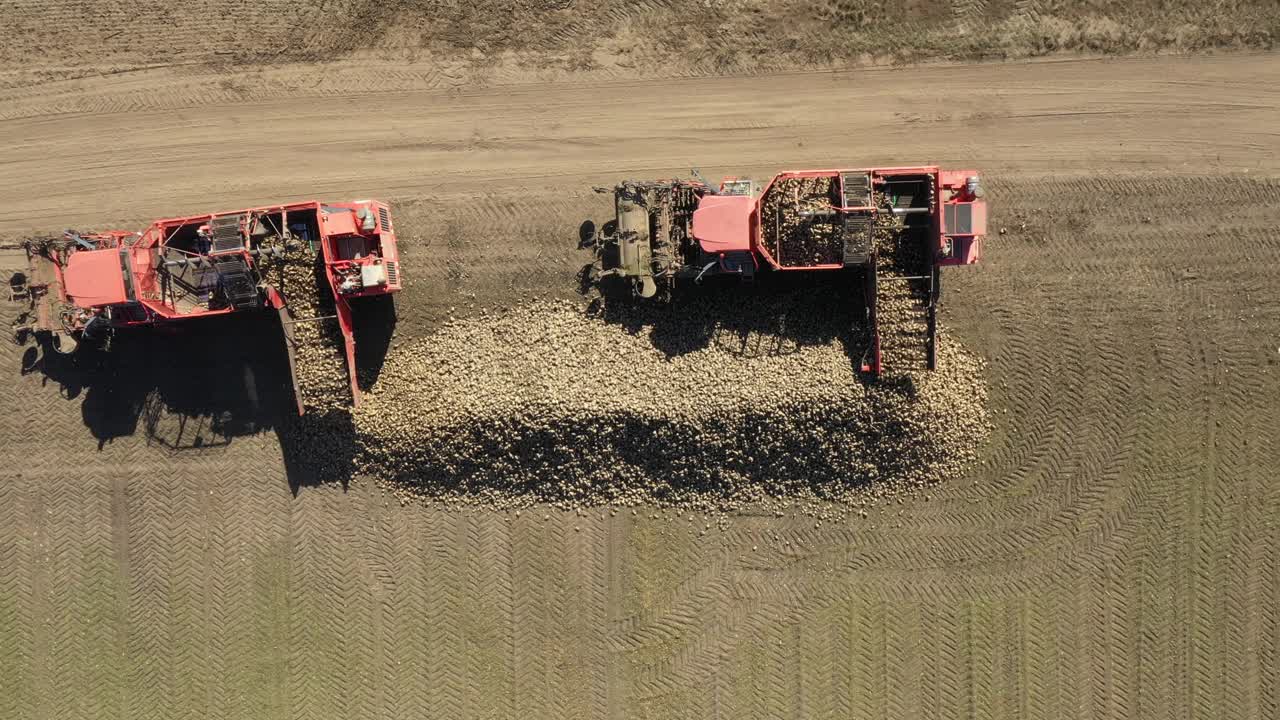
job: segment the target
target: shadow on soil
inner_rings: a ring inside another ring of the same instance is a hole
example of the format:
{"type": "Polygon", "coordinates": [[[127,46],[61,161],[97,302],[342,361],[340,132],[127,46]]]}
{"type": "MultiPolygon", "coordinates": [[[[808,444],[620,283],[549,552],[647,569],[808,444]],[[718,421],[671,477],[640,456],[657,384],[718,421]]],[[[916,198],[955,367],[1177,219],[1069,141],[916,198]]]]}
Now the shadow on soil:
{"type": "MultiPolygon", "coordinates": [[[[298,417],[280,325],[274,312],[262,311],[195,320],[187,324],[117,331],[108,349],[83,346],[73,354],[60,354],[41,341],[27,348],[22,357],[22,374],[40,373],[45,384],[55,386],[64,399],[80,402],[82,421],[101,449],[118,438],[144,436],[147,443],[180,453],[232,445],[234,439],[273,430],[279,439],[291,489],[328,482],[348,483],[354,463],[354,433],[348,416],[343,423],[332,418],[298,417]]],[[[357,370],[363,387],[377,380],[396,325],[394,301],[389,296],[353,302],[357,332],[357,370]]]]}
{"type": "MultiPolygon", "coordinates": [[[[748,283],[735,278],[711,278],[701,284],[684,283],[673,292],[669,301],[632,299],[627,285],[616,278],[605,278],[599,287],[600,295],[592,304],[599,317],[634,334],[645,334],[654,347],[670,358],[715,346],[722,351],[745,356],[785,355],[802,352],[803,348],[841,342],[849,358],[851,372],[857,374],[867,348],[862,271],[765,273],[748,283]]],[[[584,277],[581,290],[590,292],[584,277]]]]}

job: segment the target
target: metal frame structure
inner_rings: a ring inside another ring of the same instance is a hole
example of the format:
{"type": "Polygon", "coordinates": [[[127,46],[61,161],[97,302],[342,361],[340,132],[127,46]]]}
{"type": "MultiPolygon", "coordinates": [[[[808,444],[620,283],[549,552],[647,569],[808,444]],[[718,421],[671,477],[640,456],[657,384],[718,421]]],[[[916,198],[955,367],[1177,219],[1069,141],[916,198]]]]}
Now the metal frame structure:
{"type": "Polygon", "coordinates": [[[359,403],[351,299],[398,292],[403,283],[397,242],[388,205],[376,200],[331,203],[314,200],[155,220],[142,232],[112,231],[84,234],[68,230],[62,237],[27,241],[29,268],[24,296],[31,305],[32,320],[27,330],[53,335],[55,349],[73,353],[82,337],[101,327],[114,328],[173,323],[268,307],[280,312],[291,364],[294,368],[293,323],[319,319],[294,320],[286,311],[287,298],[263,276],[263,260],[309,244],[322,261],[328,291],[332,294],[344,344],[354,401],[359,403]]]}
{"type": "Polygon", "coordinates": [[[750,279],[761,269],[785,272],[823,272],[857,268],[863,270],[868,324],[871,337],[861,370],[876,376],[883,370],[879,319],[876,312],[881,288],[891,282],[925,282],[926,364],[932,370],[936,364],[936,308],[940,292],[941,266],[977,264],[986,232],[986,204],[976,171],[948,170],[932,165],[874,168],[845,168],[783,171],[758,188],[748,180],[726,177],[718,191],[693,172],[695,180],[629,181],[612,188],[616,201],[616,219],[614,232],[596,234],[594,241],[597,256],[595,278],[619,277],[628,279],[639,297],[663,296],[681,278],[703,279],[718,274],[750,279]],[[782,203],[771,193],[781,182],[799,178],[831,178],[837,202],[799,214],[840,220],[842,246],[839,261],[819,262],[805,258],[786,258],[778,228],[771,235],[761,222],[766,203],[782,203]],[[881,268],[872,237],[878,216],[887,212],[920,229],[924,225],[910,216],[928,216],[928,224],[923,235],[925,266],[922,275],[889,275],[881,268]],[[680,214],[686,224],[678,238],[670,229],[671,199],[683,193],[696,196],[697,209],[680,214]],[[921,198],[912,197],[909,205],[899,207],[890,188],[897,183],[927,190],[921,198]],[[655,262],[675,255],[676,261],[655,262]],[[891,200],[877,203],[876,196],[891,200]]]}

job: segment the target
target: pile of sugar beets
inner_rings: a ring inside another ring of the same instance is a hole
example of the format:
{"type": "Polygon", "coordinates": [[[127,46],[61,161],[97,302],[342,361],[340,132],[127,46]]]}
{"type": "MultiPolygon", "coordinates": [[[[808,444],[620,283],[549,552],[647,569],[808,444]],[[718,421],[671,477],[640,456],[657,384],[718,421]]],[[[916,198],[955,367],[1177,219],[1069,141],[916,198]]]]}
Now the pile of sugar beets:
{"type": "Polygon", "coordinates": [[[952,342],[940,343],[939,369],[885,383],[858,378],[844,340],[828,329],[793,326],[822,323],[820,315],[798,303],[788,329],[752,327],[752,317],[787,312],[793,298],[771,297],[774,308],[733,298],[663,308],[625,307],[602,316],[565,301],[529,305],[504,314],[453,320],[436,333],[395,348],[353,419],[359,470],[380,479],[402,497],[513,508],[539,503],[567,506],[655,504],[717,510],[778,502],[858,505],[960,475],[971,462],[988,426],[980,361],[952,342]]]}
{"type": "MultiPolygon", "coordinates": [[[[943,336],[937,372],[900,373],[890,382],[871,382],[857,376],[849,348],[858,344],[861,330],[846,323],[832,323],[808,291],[754,295],[749,303],[733,292],[707,296],[694,303],[610,306],[604,314],[564,300],[529,304],[501,314],[451,320],[432,335],[393,347],[359,409],[352,409],[341,334],[334,320],[294,323],[300,391],[307,414],[282,427],[287,462],[316,482],[370,475],[403,498],[513,508],[542,503],[564,506],[655,504],[723,511],[746,505],[833,503],[854,507],[960,475],[971,464],[989,426],[980,361],[943,336]]],[[[286,292],[294,317],[301,321],[335,314],[316,254],[304,247],[277,261],[275,282],[286,292]]]]}

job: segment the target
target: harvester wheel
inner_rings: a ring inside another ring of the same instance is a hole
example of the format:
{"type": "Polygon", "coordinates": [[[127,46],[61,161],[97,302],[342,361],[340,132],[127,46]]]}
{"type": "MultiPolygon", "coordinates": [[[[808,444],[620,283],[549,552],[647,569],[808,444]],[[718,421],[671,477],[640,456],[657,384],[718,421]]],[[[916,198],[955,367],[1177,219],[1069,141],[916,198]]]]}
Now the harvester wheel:
{"type": "Polygon", "coordinates": [[[25,350],[21,359],[21,368],[20,373],[25,376],[33,372],[40,366],[41,356],[38,346],[32,346],[25,350]]]}
{"type": "Polygon", "coordinates": [[[579,232],[579,249],[588,249],[594,247],[598,242],[598,233],[594,222],[590,220],[586,220],[580,225],[579,232]]]}
{"type": "Polygon", "coordinates": [[[601,267],[598,261],[595,263],[584,265],[579,271],[577,275],[579,294],[585,296],[589,295],[592,291],[598,289],[598,284],[600,279],[601,267]]]}
{"type": "Polygon", "coordinates": [[[634,280],[634,291],[637,296],[648,299],[654,297],[657,293],[658,289],[657,285],[652,277],[641,277],[634,280]]]}

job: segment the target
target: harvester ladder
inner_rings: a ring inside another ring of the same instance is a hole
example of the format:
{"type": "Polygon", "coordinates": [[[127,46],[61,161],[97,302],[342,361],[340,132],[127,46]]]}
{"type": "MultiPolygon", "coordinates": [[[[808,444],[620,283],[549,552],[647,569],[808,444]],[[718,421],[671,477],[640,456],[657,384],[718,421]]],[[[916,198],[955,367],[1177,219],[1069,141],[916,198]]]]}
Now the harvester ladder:
{"type": "Polygon", "coordinates": [[[872,183],[870,175],[866,173],[841,173],[840,177],[841,181],[843,206],[847,208],[862,207],[868,207],[872,205],[872,183]]]}
{"type": "Polygon", "coordinates": [[[216,255],[243,251],[245,247],[245,232],[247,227],[248,213],[237,214],[220,216],[213,218],[210,223],[211,245],[210,255],[216,255]]]}
{"type": "Polygon", "coordinates": [[[842,219],[843,263],[844,267],[865,266],[872,260],[872,229],[874,218],[872,207],[872,188],[870,175],[866,173],[842,173],[840,177],[842,198],[842,219]]]}
{"type": "Polygon", "coordinates": [[[873,215],[869,212],[844,213],[842,223],[843,253],[843,263],[845,267],[860,266],[867,265],[871,258],[873,215]]]}
{"type": "Polygon", "coordinates": [[[231,255],[215,259],[214,263],[217,274],[224,293],[229,303],[236,309],[254,308],[258,306],[259,296],[256,283],[244,261],[243,257],[239,255],[231,255]]]}

